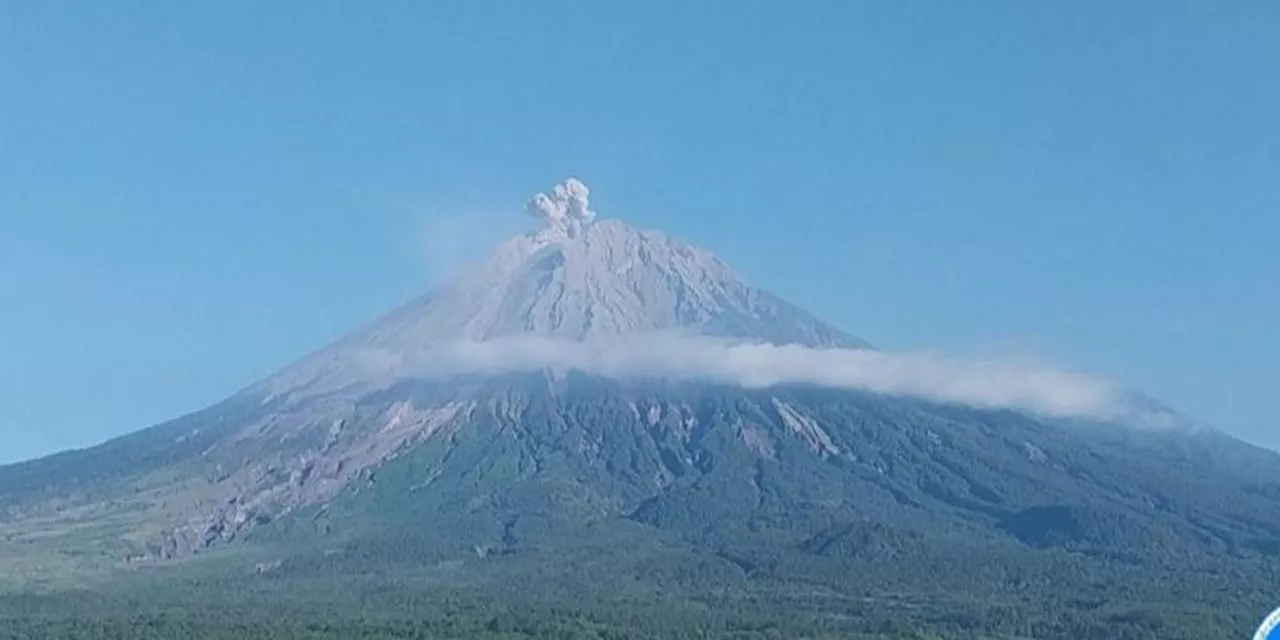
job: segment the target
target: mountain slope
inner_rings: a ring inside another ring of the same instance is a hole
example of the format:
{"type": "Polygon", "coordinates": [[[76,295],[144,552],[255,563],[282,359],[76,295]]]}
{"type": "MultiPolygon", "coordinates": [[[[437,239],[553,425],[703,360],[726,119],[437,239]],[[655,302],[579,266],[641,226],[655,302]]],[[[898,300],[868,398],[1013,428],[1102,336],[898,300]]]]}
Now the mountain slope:
{"type": "Polygon", "coordinates": [[[738,385],[640,375],[617,380],[570,370],[429,376],[441,345],[531,336],[575,343],[633,341],[655,332],[674,331],[824,351],[869,349],[865,343],[746,282],[710,253],[656,233],[593,218],[584,185],[569,181],[530,206],[549,226],[507,242],[458,278],[216,406],[103,445],[0,469],[0,587],[117,576],[146,567],[185,576],[202,556],[239,580],[399,574],[425,575],[443,584],[469,584],[493,593],[556,568],[558,584],[600,592],[608,585],[696,594],[755,588],[770,594],[819,591],[844,604],[874,594],[936,594],[957,590],[993,598],[1038,598],[1041,605],[1065,590],[1095,598],[1260,598],[1280,575],[1280,457],[1209,430],[1139,428],[1085,416],[1052,419],[1034,413],[800,384],[738,385]]]}
{"type": "Polygon", "coordinates": [[[868,345],[771,294],[751,286],[711,253],[654,231],[641,231],[615,220],[594,221],[571,232],[560,226],[516,237],[500,246],[479,264],[437,290],[410,303],[266,381],[258,388],[280,393],[309,387],[312,394],[376,380],[384,383],[405,376],[414,356],[455,340],[483,341],[524,334],[581,341],[652,331],[683,330],[699,334],[814,347],[864,348],[868,345]]]}
{"type": "MultiPolygon", "coordinates": [[[[819,539],[868,522],[913,537],[943,536],[972,545],[1021,545],[1030,549],[1065,548],[1096,556],[1171,563],[1222,556],[1260,560],[1275,552],[1269,545],[1280,536],[1280,505],[1272,497],[1280,464],[1275,456],[1209,433],[1185,434],[1118,430],[1108,425],[1059,426],[1008,411],[982,411],[864,393],[790,388],[747,390],[705,385],[609,382],[583,375],[557,380],[529,374],[487,382],[469,407],[463,429],[437,432],[407,455],[381,468],[376,481],[313,514],[335,535],[364,534],[371,518],[377,531],[430,523],[432,532],[452,521],[470,521],[464,532],[437,541],[446,547],[521,545],[520,526],[542,518],[567,518],[570,525],[621,517],[727,548],[741,547],[770,556],[817,545],[831,553],[831,543],[819,539]]],[[[398,387],[373,403],[398,398],[430,405],[438,397],[431,385],[398,387]]]]}

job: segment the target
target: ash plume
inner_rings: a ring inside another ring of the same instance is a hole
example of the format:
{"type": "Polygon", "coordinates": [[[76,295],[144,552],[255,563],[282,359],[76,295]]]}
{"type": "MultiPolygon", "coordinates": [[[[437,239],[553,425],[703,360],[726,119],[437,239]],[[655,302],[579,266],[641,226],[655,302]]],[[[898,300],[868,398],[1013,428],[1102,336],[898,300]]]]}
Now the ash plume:
{"type": "Polygon", "coordinates": [[[580,180],[571,177],[555,185],[549,193],[539,193],[532,197],[526,206],[526,210],[532,215],[543,220],[552,227],[562,227],[589,222],[596,216],[589,206],[589,188],[580,180]]]}

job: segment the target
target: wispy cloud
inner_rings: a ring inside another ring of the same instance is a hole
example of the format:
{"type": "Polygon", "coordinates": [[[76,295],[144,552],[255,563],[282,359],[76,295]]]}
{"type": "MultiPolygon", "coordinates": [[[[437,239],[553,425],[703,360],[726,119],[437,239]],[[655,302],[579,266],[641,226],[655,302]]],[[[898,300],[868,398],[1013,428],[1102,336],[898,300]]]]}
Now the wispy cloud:
{"type": "Polygon", "coordinates": [[[606,341],[580,342],[535,336],[517,336],[481,342],[454,342],[428,349],[412,368],[417,376],[495,375],[542,370],[574,371],[616,379],[656,378],[705,381],[754,388],[791,384],[872,391],[982,407],[1020,409],[1054,416],[1109,417],[1121,410],[1120,391],[1107,381],[1029,361],[1009,359],[963,360],[926,353],[905,353],[750,343],[707,337],[656,333],[606,341]]]}
{"type": "Polygon", "coordinates": [[[426,213],[418,224],[419,228],[414,236],[417,242],[416,251],[422,258],[429,280],[435,284],[441,284],[456,276],[468,266],[483,258],[496,244],[517,234],[526,232],[532,227],[527,220],[496,210],[473,210],[465,213],[449,212],[426,213]]]}

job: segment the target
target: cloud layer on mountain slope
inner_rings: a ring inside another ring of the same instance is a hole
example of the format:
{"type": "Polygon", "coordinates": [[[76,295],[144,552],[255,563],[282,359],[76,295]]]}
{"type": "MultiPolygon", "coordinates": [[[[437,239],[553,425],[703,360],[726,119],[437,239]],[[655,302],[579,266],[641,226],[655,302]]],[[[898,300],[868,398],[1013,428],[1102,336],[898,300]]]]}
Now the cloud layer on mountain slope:
{"type": "Polygon", "coordinates": [[[929,353],[895,353],[873,350],[780,345],[671,332],[652,332],[621,337],[581,341],[534,335],[520,335],[481,341],[454,341],[429,348],[407,361],[402,354],[369,352],[365,360],[369,365],[394,368],[417,377],[436,378],[466,375],[490,376],[544,370],[561,373],[576,372],[616,379],[654,378],[713,382],[751,388],[796,384],[887,393],[989,408],[1021,409],[1052,416],[1109,418],[1123,411],[1119,391],[1107,381],[1026,360],[1006,359],[962,360],[929,353]]]}

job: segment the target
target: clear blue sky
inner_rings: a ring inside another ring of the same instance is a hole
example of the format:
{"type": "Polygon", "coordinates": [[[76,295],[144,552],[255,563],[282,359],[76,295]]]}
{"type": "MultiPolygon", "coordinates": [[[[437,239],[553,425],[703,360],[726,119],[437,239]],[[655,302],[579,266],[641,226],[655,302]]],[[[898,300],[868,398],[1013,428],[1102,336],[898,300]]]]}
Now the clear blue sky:
{"type": "Polygon", "coordinates": [[[883,348],[1030,351],[1065,365],[1111,376],[1254,442],[1280,447],[1280,335],[1280,3],[1272,2],[733,2],[427,2],[5,3],[0,6],[0,461],[96,442],[209,404],[425,289],[447,263],[521,227],[520,208],[527,195],[573,173],[592,185],[598,210],[708,246],[756,281],[883,348]]]}

